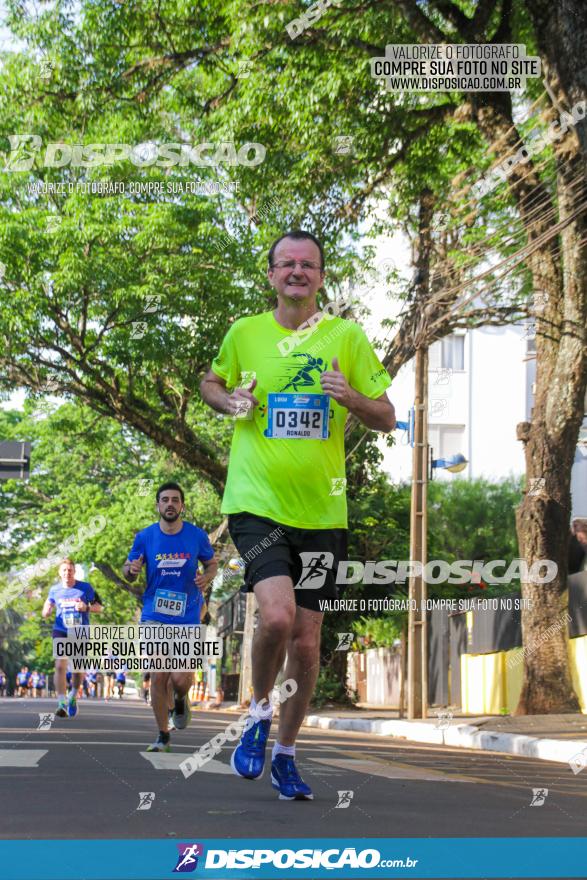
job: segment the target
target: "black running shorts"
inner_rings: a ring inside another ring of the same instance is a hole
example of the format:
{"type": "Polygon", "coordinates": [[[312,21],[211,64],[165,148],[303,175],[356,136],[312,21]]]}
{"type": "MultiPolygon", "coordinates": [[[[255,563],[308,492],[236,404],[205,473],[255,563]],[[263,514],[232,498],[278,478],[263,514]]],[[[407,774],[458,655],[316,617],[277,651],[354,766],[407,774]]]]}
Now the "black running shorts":
{"type": "Polygon", "coordinates": [[[325,598],[334,599],[338,597],[336,574],[339,561],[347,559],[347,530],[342,528],[328,529],[303,529],[286,525],[246,512],[228,515],[228,526],[231,537],[245,564],[245,584],[242,591],[248,592],[254,590],[255,585],[264,579],[275,576],[288,576],[293,580],[296,604],[302,607],[320,611],[320,600],[325,598]]]}

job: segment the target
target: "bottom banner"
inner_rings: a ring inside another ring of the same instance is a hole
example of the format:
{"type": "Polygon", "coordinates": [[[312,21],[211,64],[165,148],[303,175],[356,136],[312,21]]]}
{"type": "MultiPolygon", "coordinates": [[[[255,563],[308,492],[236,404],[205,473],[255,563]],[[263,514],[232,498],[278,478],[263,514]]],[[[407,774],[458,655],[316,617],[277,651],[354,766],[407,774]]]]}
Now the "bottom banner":
{"type": "Polygon", "coordinates": [[[581,878],[587,877],[587,838],[452,838],[430,839],[415,838],[323,839],[197,839],[189,840],[26,840],[0,841],[0,877],[4,880],[159,880],[179,874],[191,874],[196,878],[299,878],[361,878],[365,880],[383,880],[387,878],[545,878],[581,878]]]}

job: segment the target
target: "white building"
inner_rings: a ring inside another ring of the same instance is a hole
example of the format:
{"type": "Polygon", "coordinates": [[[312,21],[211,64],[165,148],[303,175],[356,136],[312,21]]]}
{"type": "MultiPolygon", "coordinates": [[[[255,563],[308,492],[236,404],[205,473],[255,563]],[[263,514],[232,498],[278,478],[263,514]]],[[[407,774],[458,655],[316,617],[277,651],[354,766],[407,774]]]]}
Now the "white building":
{"type": "MultiPolygon", "coordinates": [[[[469,464],[459,476],[463,478],[483,477],[494,480],[523,475],[525,471],[523,445],[516,437],[516,424],[531,419],[535,373],[535,342],[524,325],[508,325],[457,332],[433,344],[429,351],[428,411],[429,441],[435,460],[462,452],[469,464]]],[[[586,395],[583,422],[572,473],[572,516],[587,516],[587,399],[586,395]]],[[[396,430],[396,444],[390,449],[382,439],[380,446],[384,457],[383,466],[394,482],[410,481],[412,468],[412,451],[404,431],[396,430]]],[[[415,373],[413,360],[399,371],[389,391],[399,421],[407,421],[414,401],[415,373]]],[[[379,324],[382,315],[397,314],[399,307],[382,292],[370,296],[371,317],[363,323],[371,338],[382,338],[379,324]]],[[[399,267],[409,265],[410,260],[404,241],[399,238],[392,240],[393,254],[384,261],[399,267]]],[[[455,479],[455,475],[438,467],[434,474],[434,479],[455,479]]],[[[384,244],[389,255],[390,241],[384,244]]]]}

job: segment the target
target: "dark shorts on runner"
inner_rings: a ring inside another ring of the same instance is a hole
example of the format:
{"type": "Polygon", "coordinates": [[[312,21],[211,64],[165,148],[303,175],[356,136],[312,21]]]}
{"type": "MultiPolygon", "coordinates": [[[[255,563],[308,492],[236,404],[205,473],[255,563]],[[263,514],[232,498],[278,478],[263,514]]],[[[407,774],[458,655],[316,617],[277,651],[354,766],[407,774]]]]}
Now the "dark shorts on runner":
{"type": "Polygon", "coordinates": [[[347,530],[342,528],[326,529],[303,529],[282,524],[247,512],[228,515],[228,526],[231,537],[245,564],[245,579],[244,592],[252,591],[257,583],[267,578],[277,576],[289,576],[293,581],[296,604],[307,609],[320,611],[320,599],[337,599],[336,573],[339,561],[347,559],[347,530]]]}

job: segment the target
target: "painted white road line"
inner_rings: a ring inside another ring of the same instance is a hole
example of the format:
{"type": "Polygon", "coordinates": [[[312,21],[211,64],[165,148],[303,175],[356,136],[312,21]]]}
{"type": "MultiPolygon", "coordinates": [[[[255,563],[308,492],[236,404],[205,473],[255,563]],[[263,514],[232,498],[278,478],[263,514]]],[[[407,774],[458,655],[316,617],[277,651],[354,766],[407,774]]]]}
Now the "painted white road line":
{"type": "MultiPolygon", "coordinates": [[[[84,739],[80,740],[64,739],[58,739],[40,740],[35,738],[34,745],[38,744],[56,746],[83,745],[112,746],[122,746],[138,748],[144,752],[146,737],[142,736],[140,740],[134,741],[117,741],[113,740],[105,741],[95,741],[84,739]]],[[[202,746],[195,743],[191,744],[184,743],[180,745],[175,742],[173,744],[173,748],[183,748],[189,750],[183,755],[186,757],[202,746]]],[[[25,739],[21,739],[12,740],[8,739],[0,739],[0,745],[9,743],[20,744],[34,742],[29,738],[25,739]]],[[[43,734],[47,731],[41,731],[43,734]]]]}
{"type": "Polygon", "coordinates": [[[37,768],[42,757],[46,754],[48,750],[30,749],[0,749],[0,768],[9,767],[16,767],[37,768]]]}
{"type": "Polygon", "coordinates": [[[328,766],[362,773],[394,780],[407,780],[449,782],[476,782],[480,780],[446,774],[423,768],[413,767],[352,758],[344,759],[309,758],[310,761],[328,766]]]}
{"type": "MultiPolygon", "coordinates": [[[[158,770],[169,770],[181,772],[180,765],[188,756],[184,754],[156,752],[141,752],[142,756],[151,763],[154,768],[158,770]]],[[[233,772],[229,765],[223,763],[212,759],[199,768],[198,773],[202,772],[233,775],[233,772]]]]}

